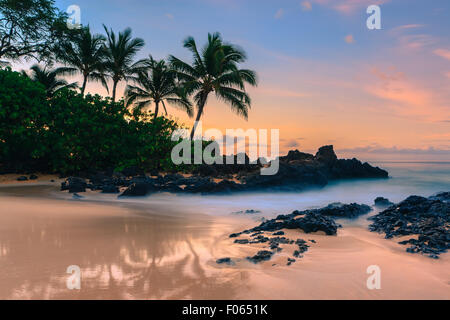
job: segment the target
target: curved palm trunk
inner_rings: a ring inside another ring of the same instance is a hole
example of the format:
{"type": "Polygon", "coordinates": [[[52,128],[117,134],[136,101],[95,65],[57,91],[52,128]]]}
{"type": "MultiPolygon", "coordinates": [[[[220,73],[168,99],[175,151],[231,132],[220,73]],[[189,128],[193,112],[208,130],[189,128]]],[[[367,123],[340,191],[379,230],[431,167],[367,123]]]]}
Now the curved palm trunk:
{"type": "Polygon", "coordinates": [[[83,85],[81,91],[82,96],[84,96],[85,91],[87,84],[88,76],[86,75],[84,75],[83,85]]]}
{"type": "Polygon", "coordinates": [[[165,115],[168,116],[168,114],[166,106],[164,102],[164,100],[161,101],[165,112],[165,115]]]}
{"type": "Polygon", "coordinates": [[[194,122],[193,130],[192,128],[190,139],[193,140],[195,133],[196,130],[199,122],[203,113],[204,108],[206,101],[207,95],[207,93],[199,103],[198,107],[198,111],[195,123],[194,122]]]}
{"type": "Polygon", "coordinates": [[[155,104],[155,111],[154,118],[155,120],[158,116],[159,110],[159,101],[156,101],[155,104]]]}

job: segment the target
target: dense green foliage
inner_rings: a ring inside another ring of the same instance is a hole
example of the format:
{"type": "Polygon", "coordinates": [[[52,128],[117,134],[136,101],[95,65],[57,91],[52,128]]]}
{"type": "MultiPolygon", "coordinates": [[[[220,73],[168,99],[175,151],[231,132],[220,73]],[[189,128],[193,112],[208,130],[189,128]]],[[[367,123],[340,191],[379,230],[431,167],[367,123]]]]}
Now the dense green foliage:
{"type": "Polygon", "coordinates": [[[0,0],[0,60],[7,59],[17,59],[23,57],[34,57],[39,59],[48,58],[52,56],[55,47],[61,41],[65,39],[70,32],[66,26],[66,16],[56,8],[54,0],[0,0]]]}
{"type": "Polygon", "coordinates": [[[170,139],[173,131],[178,128],[176,123],[163,117],[154,119],[150,114],[135,110],[132,115],[123,102],[115,102],[101,97],[88,95],[84,97],[80,94],[67,90],[61,90],[52,99],[47,99],[45,89],[41,84],[32,81],[21,74],[7,70],[0,70],[0,163],[4,169],[13,171],[30,170],[65,173],[96,170],[119,169],[130,166],[135,166],[149,170],[153,169],[170,170],[173,165],[170,159],[170,154],[174,144],[170,139]]]}
{"type": "MultiPolygon", "coordinates": [[[[0,172],[39,171],[66,174],[70,173],[135,167],[146,170],[180,170],[172,162],[170,158],[175,142],[170,141],[172,134],[178,127],[177,123],[160,115],[161,107],[168,114],[166,104],[181,108],[192,118],[194,102],[197,108],[197,117],[190,136],[192,141],[198,122],[202,116],[210,93],[214,92],[217,98],[227,103],[237,114],[247,118],[251,100],[245,90],[245,85],[257,85],[256,73],[247,69],[239,69],[239,65],[247,60],[246,53],[239,48],[223,41],[219,33],[209,34],[207,43],[199,53],[195,39],[190,37],[185,40],[184,47],[190,50],[193,56],[191,65],[171,55],[168,63],[164,60],[154,60],[150,54],[148,59],[134,61],[145,44],[144,39],[132,37],[132,30],[128,28],[118,33],[104,26],[106,36],[92,33],[89,27],[71,28],[66,25],[67,15],[56,8],[54,0],[0,0],[0,68],[20,59],[34,58],[44,65],[35,64],[30,71],[19,73],[0,69],[0,172]],[[89,81],[99,81],[110,93],[112,98],[104,98],[98,95],[84,95],[89,81]],[[124,100],[116,101],[118,84],[123,81],[127,83],[124,100]],[[81,76],[82,84],[70,83],[62,76],[81,76]],[[154,106],[154,114],[145,110],[154,106]]],[[[202,141],[204,147],[211,142],[202,141]]],[[[192,166],[182,167],[190,171],[192,166]]]]}
{"type": "Polygon", "coordinates": [[[0,163],[7,164],[10,166],[14,166],[19,170],[26,167],[26,163],[33,159],[38,159],[42,157],[45,148],[42,143],[43,131],[45,120],[48,116],[49,108],[43,108],[47,105],[45,89],[43,85],[34,82],[22,75],[8,70],[0,70],[0,163]]]}

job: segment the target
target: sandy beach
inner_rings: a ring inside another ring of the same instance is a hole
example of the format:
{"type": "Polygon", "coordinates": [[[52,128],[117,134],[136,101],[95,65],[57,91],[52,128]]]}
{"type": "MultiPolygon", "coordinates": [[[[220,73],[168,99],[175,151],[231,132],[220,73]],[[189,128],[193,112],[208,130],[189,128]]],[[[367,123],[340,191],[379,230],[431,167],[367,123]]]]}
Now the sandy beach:
{"type": "Polygon", "coordinates": [[[302,259],[288,268],[285,261],[293,254],[289,247],[269,261],[255,266],[244,258],[256,253],[263,245],[236,245],[227,235],[256,225],[256,218],[244,215],[228,214],[217,215],[211,207],[196,211],[192,206],[183,206],[183,198],[156,195],[147,201],[118,201],[114,196],[92,197],[88,194],[81,200],[73,200],[68,193],[58,193],[57,184],[40,182],[18,186],[2,185],[0,191],[0,299],[311,299],[450,299],[450,254],[443,254],[439,260],[409,254],[394,240],[386,240],[380,235],[369,232],[364,224],[344,224],[337,237],[320,234],[303,234],[298,231],[290,231],[286,236],[316,241],[302,259]],[[72,265],[80,266],[82,273],[82,290],[68,290],[66,284],[68,276],[66,269],[72,265]],[[367,267],[378,264],[382,273],[382,290],[368,290],[366,283],[368,276],[367,267]],[[216,259],[230,257],[237,262],[235,266],[217,265],[216,259]]]}

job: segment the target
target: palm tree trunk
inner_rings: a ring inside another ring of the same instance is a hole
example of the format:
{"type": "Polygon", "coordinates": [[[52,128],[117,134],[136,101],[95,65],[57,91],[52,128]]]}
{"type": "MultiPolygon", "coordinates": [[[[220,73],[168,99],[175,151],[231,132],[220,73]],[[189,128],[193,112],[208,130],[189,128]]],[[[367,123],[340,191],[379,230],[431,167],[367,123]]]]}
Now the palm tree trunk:
{"type": "Polygon", "coordinates": [[[114,80],[113,84],[113,88],[112,99],[114,103],[116,99],[116,93],[118,81],[114,80]]]}
{"type": "Polygon", "coordinates": [[[199,103],[198,107],[198,111],[197,115],[196,120],[192,129],[190,139],[193,140],[195,133],[196,130],[199,122],[203,113],[204,106],[205,106],[207,94],[199,103]]]}
{"type": "Polygon", "coordinates": [[[87,83],[88,77],[87,75],[84,75],[83,85],[81,91],[82,96],[84,96],[85,91],[87,83]]]}
{"type": "Polygon", "coordinates": [[[154,118],[155,120],[158,116],[159,110],[159,101],[156,101],[155,104],[155,111],[154,118]]]}

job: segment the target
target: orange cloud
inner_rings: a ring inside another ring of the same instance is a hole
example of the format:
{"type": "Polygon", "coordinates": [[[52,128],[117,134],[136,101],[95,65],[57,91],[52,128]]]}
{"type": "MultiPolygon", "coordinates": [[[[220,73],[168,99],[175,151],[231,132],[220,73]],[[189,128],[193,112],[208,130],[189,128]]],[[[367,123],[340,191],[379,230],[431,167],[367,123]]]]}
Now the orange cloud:
{"type": "Polygon", "coordinates": [[[355,42],[355,40],[353,36],[353,35],[350,34],[348,35],[344,38],[346,43],[351,44],[355,42]]]}
{"type": "Polygon", "coordinates": [[[442,99],[442,93],[433,89],[425,87],[406,77],[404,73],[398,71],[394,68],[390,68],[386,73],[377,68],[371,68],[371,74],[375,76],[377,80],[365,86],[365,91],[370,94],[376,97],[391,102],[384,106],[390,108],[397,114],[410,117],[417,117],[425,121],[437,121],[450,116],[450,106],[445,103],[445,97],[442,99]]]}
{"type": "Polygon", "coordinates": [[[434,51],[434,55],[435,54],[439,56],[448,60],[450,60],[450,50],[444,49],[437,49],[434,51]]]}

